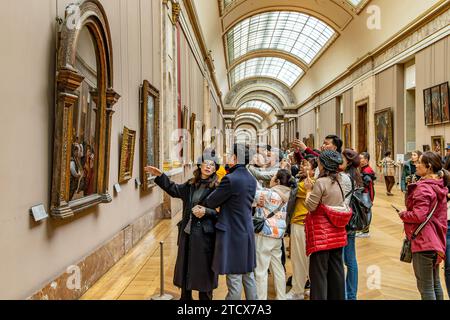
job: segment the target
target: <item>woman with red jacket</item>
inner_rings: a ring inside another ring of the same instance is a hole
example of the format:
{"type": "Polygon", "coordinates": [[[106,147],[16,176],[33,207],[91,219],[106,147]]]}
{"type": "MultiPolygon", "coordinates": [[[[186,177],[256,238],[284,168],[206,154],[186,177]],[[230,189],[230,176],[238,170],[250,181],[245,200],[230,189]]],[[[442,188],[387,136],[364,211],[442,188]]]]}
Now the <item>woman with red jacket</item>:
{"type": "Polygon", "coordinates": [[[443,170],[441,158],[439,154],[431,152],[426,152],[421,156],[416,168],[416,174],[422,178],[417,183],[409,185],[408,189],[407,210],[398,214],[404,223],[405,232],[409,240],[422,223],[426,221],[429,214],[436,208],[431,218],[415,239],[411,240],[411,245],[413,256],[413,266],[417,282],[418,289],[423,300],[443,300],[443,292],[440,281],[439,274],[439,264],[445,259],[447,226],[447,204],[448,186],[450,179],[448,171],[443,170]]]}
{"type": "Polygon", "coordinates": [[[306,248],[307,254],[310,258],[310,264],[311,300],[345,300],[345,277],[342,254],[344,248],[347,244],[347,236],[346,227],[352,217],[352,211],[345,203],[345,197],[343,189],[343,175],[338,174],[339,167],[343,162],[341,155],[337,151],[326,151],[321,153],[319,157],[319,165],[320,175],[313,187],[310,179],[305,180],[306,198],[306,207],[310,213],[307,216],[305,225],[306,233],[306,248]]]}

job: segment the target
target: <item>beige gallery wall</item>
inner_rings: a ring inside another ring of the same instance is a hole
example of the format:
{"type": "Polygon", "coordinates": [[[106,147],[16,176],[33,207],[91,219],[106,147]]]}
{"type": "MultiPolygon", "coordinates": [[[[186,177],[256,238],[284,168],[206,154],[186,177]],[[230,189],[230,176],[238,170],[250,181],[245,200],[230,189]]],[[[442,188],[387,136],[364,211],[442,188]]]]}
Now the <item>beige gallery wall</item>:
{"type": "Polygon", "coordinates": [[[442,40],[416,54],[416,137],[416,146],[421,151],[423,145],[431,145],[431,136],[443,136],[445,143],[450,143],[450,124],[446,124],[434,126],[425,127],[424,112],[424,103],[423,90],[446,82],[450,82],[450,35],[442,40]]]}
{"type": "Polygon", "coordinates": [[[334,79],[346,71],[348,67],[373,50],[377,48],[407,25],[434,5],[444,1],[442,0],[372,0],[369,5],[374,6],[380,9],[381,17],[381,29],[377,30],[369,30],[367,26],[367,21],[370,16],[367,12],[367,7],[348,26],[343,33],[312,67],[293,89],[300,103],[309,98],[312,94],[326,85],[334,79]]]}
{"type": "MultiPolygon", "coordinates": [[[[69,221],[59,222],[49,219],[39,224],[32,223],[29,213],[30,206],[42,203],[49,208],[53,127],[55,43],[55,20],[57,16],[62,17],[68,0],[33,0],[25,1],[5,0],[0,13],[0,40],[2,44],[0,91],[2,98],[0,112],[0,125],[4,131],[1,139],[2,151],[0,159],[0,250],[2,254],[0,266],[0,299],[20,299],[28,297],[55,277],[64,272],[69,265],[76,263],[140,216],[153,211],[161,200],[161,192],[157,189],[147,196],[142,196],[132,181],[122,185],[122,193],[113,196],[113,202],[90,210],[69,221]]],[[[149,0],[102,0],[110,23],[114,53],[114,76],[115,90],[123,96],[115,107],[116,112],[113,117],[109,191],[113,194],[113,184],[118,181],[119,139],[124,125],[139,131],[139,87],[144,79],[148,79],[156,88],[161,89],[161,1],[149,0]]],[[[137,146],[134,161],[133,179],[139,176],[139,149],[137,146]]]]}

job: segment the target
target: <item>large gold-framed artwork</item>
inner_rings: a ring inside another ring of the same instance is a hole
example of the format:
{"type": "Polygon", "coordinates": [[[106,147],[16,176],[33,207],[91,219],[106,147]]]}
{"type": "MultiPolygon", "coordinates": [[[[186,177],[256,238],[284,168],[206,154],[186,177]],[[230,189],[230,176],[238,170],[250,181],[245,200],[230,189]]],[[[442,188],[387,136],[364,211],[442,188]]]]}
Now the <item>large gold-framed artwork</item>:
{"type": "Polygon", "coordinates": [[[140,174],[142,185],[142,190],[147,191],[156,185],[154,181],[156,177],[152,177],[150,174],[145,172],[145,167],[150,166],[159,167],[160,163],[159,151],[160,127],[159,117],[160,113],[160,94],[158,90],[151,85],[149,81],[145,80],[142,87],[141,123],[141,143],[140,174]]]}
{"type": "Polygon", "coordinates": [[[132,178],[133,172],[134,155],[135,149],[136,131],[131,130],[125,126],[124,128],[122,138],[119,174],[119,183],[124,183],[128,181],[132,178]]]}
{"type": "Polygon", "coordinates": [[[101,203],[108,203],[113,200],[108,190],[111,134],[113,107],[120,99],[120,95],[114,91],[112,45],[108,20],[102,5],[97,0],[86,0],[76,4],[70,4],[65,11],[66,20],[59,25],[57,46],[56,77],[56,104],[54,120],[52,185],[50,211],[52,217],[64,219],[73,217],[77,213],[101,203]],[[68,21],[73,15],[75,9],[80,17],[75,27],[68,21]]]}
{"type": "Polygon", "coordinates": [[[444,137],[442,136],[432,136],[431,139],[431,151],[438,153],[442,156],[444,156],[445,152],[445,144],[444,137]]]}
{"type": "Polygon", "coordinates": [[[194,163],[195,161],[195,130],[196,114],[194,113],[192,113],[190,119],[190,125],[189,129],[191,137],[191,162],[194,163]]]}
{"type": "Polygon", "coordinates": [[[392,108],[386,108],[375,113],[375,118],[376,152],[376,159],[377,163],[383,159],[384,155],[387,151],[391,151],[394,155],[394,149],[393,117],[392,108]]]}
{"type": "Polygon", "coordinates": [[[342,129],[343,135],[343,143],[344,149],[351,149],[352,147],[352,142],[351,138],[352,138],[351,124],[349,122],[348,124],[344,124],[342,129]]]}
{"type": "Polygon", "coordinates": [[[449,90],[448,82],[444,83],[430,88],[428,88],[423,91],[424,99],[424,111],[425,125],[429,126],[434,125],[444,124],[450,122],[449,90]]]}

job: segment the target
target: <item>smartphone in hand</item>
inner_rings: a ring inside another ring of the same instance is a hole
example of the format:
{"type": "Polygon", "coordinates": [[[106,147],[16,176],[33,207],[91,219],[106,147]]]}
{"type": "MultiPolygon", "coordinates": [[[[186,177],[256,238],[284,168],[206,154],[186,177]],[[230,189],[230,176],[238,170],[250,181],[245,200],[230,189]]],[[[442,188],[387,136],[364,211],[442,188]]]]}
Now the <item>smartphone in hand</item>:
{"type": "Polygon", "coordinates": [[[391,205],[394,210],[396,210],[397,213],[400,213],[402,211],[394,205],[391,205]]]}

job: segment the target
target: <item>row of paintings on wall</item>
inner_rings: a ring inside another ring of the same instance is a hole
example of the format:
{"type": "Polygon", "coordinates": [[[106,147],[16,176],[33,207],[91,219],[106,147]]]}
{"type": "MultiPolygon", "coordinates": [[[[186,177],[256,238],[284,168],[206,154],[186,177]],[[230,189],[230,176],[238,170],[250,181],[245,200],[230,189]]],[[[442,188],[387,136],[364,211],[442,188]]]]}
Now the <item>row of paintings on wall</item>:
{"type": "MultiPolygon", "coordinates": [[[[143,171],[146,166],[159,166],[159,134],[160,130],[159,117],[160,110],[159,105],[160,98],[158,90],[145,80],[142,89],[141,124],[141,181],[143,186],[143,190],[147,191],[154,186],[154,178],[143,171]]],[[[207,144],[204,140],[206,127],[202,122],[196,120],[196,114],[193,112],[189,118],[189,109],[185,106],[181,114],[183,131],[180,131],[180,138],[179,142],[181,146],[179,153],[179,159],[182,159],[184,163],[194,163],[200,156],[207,144]],[[188,160],[189,148],[191,156],[188,160]],[[203,143],[196,143],[201,140],[203,143]]],[[[122,138],[120,158],[119,183],[124,183],[128,181],[132,178],[134,153],[135,149],[136,133],[137,132],[125,127],[123,133],[122,138]]],[[[208,141],[213,145],[216,141],[216,128],[214,128],[208,141]]],[[[167,166],[164,161],[163,169],[172,168],[171,166],[167,166]]],[[[178,166],[173,165],[174,168],[178,166]]]]}
{"type": "Polygon", "coordinates": [[[424,90],[424,105],[425,125],[429,126],[434,125],[442,124],[450,122],[449,90],[449,86],[448,82],[441,84],[424,90]]]}

